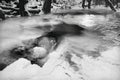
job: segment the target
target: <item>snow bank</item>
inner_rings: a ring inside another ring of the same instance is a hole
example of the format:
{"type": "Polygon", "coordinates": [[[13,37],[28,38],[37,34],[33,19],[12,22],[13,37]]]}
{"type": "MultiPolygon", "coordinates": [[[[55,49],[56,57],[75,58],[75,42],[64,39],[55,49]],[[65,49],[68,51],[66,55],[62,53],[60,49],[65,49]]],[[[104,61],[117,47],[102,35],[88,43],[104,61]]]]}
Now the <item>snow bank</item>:
{"type": "Polygon", "coordinates": [[[36,72],[40,71],[41,68],[37,65],[33,64],[33,65],[30,63],[31,62],[23,58],[22,58],[18,60],[13,63],[7,67],[1,72],[0,73],[0,80],[26,80],[32,77],[33,76],[34,76],[39,73],[36,72]]]}
{"type": "Polygon", "coordinates": [[[66,52],[64,51],[68,49],[66,48],[71,45],[67,44],[69,43],[62,43],[65,45],[60,46],[59,49],[58,49],[50,54],[49,56],[49,60],[45,63],[43,67],[39,67],[38,65],[32,64],[27,60],[23,58],[20,59],[16,61],[7,67],[2,71],[0,73],[0,80],[84,80],[82,79],[87,80],[120,80],[120,75],[119,77],[120,71],[120,66],[114,62],[119,61],[120,58],[119,57],[120,54],[119,53],[120,48],[117,46],[118,47],[114,47],[109,50],[102,52],[101,51],[101,56],[97,58],[95,58],[85,55],[83,55],[83,58],[80,58],[76,56],[72,57],[72,61],[77,64],[75,66],[80,68],[76,71],[72,69],[72,68],[67,61],[66,62],[62,54],[66,52]],[[108,62],[107,60],[108,58],[108,62]],[[113,62],[110,62],[111,61],[113,62]]]}
{"type": "Polygon", "coordinates": [[[106,60],[114,64],[116,64],[120,65],[120,47],[116,46],[118,47],[114,47],[106,51],[101,53],[104,59],[105,60],[106,60]]]}

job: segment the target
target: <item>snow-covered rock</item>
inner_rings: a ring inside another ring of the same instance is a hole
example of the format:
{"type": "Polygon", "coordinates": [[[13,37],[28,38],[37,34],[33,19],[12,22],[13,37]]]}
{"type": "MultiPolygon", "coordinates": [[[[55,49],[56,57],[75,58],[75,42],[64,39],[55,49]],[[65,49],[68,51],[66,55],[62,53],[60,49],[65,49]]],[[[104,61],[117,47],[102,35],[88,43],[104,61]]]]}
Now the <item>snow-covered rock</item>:
{"type": "Polygon", "coordinates": [[[47,50],[45,48],[41,47],[35,47],[34,49],[33,47],[33,52],[32,57],[35,58],[44,58],[47,54],[47,50]]]}
{"type": "Polygon", "coordinates": [[[0,80],[26,80],[32,77],[33,76],[37,75],[38,74],[38,70],[39,72],[41,68],[37,65],[33,64],[33,65],[30,63],[31,62],[23,58],[22,58],[18,60],[13,63],[7,67],[2,71],[0,73],[0,80]]]}

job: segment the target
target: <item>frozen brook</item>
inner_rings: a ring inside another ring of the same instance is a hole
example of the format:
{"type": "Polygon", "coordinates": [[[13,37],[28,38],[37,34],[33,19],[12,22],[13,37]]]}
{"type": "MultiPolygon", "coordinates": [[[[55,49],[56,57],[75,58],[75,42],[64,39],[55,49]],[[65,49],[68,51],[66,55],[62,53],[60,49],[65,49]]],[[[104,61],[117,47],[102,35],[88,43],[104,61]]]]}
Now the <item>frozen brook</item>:
{"type": "MultiPolygon", "coordinates": [[[[100,34],[90,31],[85,31],[83,35],[77,36],[74,35],[70,36],[69,35],[63,36],[61,41],[58,47],[53,51],[49,53],[48,59],[42,67],[38,66],[37,64],[33,64],[28,60],[24,58],[20,58],[9,65],[4,69],[0,72],[0,80],[120,80],[120,48],[117,44],[113,46],[111,42],[107,41],[105,41],[100,37],[99,36],[100,34]]],[[[21,41],[24,40],[33,39],[37,37],[42,35],[45,31],[39,31],[33,27],[36,25],[37,26],[41,25],[50,24],[55,25],[59,23],[59,21],[57,20],[52,20],[44,24],[44,22],[40,21],[37,22],[38,18],[33,18],[26,21],[25,19],[25,22],[21,20],[11,21],[8,22],[1,25],[5,25],[1,29],[2,33],[0,34],[1,36],[2,41],[0,41],[2,43],[1,48],[1,52],[7,48],[8,49],[11,44],[17,44],[17,45],[21,44],[21,41]],[[25,26],[23,31],[23,25],[25,26]],[[5,47],[5,46],[9,44],[9,46],[5,47]],[[11,25],[13,27],[8,27],[11,25]],[[7,35],[10,34],[12,35],[7,35]]],[[[91,29],[92,25],[94,27],[99,24],[103,24],[103,22],[110,20],[104,16],[84,15],[85,16],[68,17],[69,16],[64,17],[63,21],[67,23],[75,23],[79,25],[79,24],[85,26],[86,29],[91,29]],[[73,20],[71,19],[76,18],[73,20]]],[[[56,18],[55,16],[54,19],[56,18]]]]}

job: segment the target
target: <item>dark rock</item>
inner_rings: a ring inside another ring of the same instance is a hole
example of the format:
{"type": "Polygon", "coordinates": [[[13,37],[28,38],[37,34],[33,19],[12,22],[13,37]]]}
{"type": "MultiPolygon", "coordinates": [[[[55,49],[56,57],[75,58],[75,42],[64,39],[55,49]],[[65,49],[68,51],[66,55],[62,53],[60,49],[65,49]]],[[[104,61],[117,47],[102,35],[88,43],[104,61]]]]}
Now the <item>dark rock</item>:
{"type": "Polygon", "coordinates": [[[0,63],[0,71],[4,69],[7,65],[3,63],[0,63]]]}
{"type": "Polygon", "coordinates": [[[24,48],[26,47],[20,46],[16,48],[13,48],[10,52],[10,56],[14,58],[18,58],[17,59],[25,56],[26,53],[28,53],[26,49],[24,48]]]}
{"type": "Polygon", "coordinates": [[[3,11],[0,9],[0,19],[4,20],[5,19],[5,15],[3,11]]]}

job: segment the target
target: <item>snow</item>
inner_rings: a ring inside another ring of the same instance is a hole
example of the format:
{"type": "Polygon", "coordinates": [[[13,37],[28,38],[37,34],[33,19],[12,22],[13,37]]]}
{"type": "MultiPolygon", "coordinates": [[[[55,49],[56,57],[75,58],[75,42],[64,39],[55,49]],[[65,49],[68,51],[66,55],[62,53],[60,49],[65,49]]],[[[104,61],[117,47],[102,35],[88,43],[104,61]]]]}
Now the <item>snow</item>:
{"type": "Polygon", "coordinates": [[[85,58],[81,61],[82,69],[82,73],[83,73],[87,76],[85,77],[89,79],[87,80],[119,80],[120,78],[119,73],[120,75],[120,67],[115,65],[113,65],[101,60],[96,60],[90,59],[90,58],[86,56],[87,57],[83,57],[85,58]]]}
{"type": "Polygon", "coordinates": [[[119,53],[120,47],[118,46],[111,48],[106,51],[101,52],[101,56],[97,58],[94,58],[87,55],[83,55],[83,58],[80,58],[74,55],[72,58],[72,61],[75,62],[77,67],[79,67],[80,68],[76,71],[73,69],[74,65],[73,67],[69,65],[70,64],[66,61],[65,60],[64,54],[69,46],[70,46],[68,42],[65,41],[61,43],[61,44],[57,50],[50,53],[48,61],[45,63],[43,67],[39,67],[38,65],[32,64],[27,60],[23,58],[20,59],[16,61],[7,67],[2,71],[0,73],[0,80],[119,80],[120,78],[119,73],[120,75],[120,66],[115,64],[114,63],[119,60],[119,53]],[[113,61],[110,63],[106,61],[107,59],[113,61]]]}
{"type": "MultiPolygon", "coordinates": [[[[85,14],[81,16],[79,15],[71,16],[73,15],[65,15],[63,19],[62,17],[61,20],[62,20],[69,23],[70,21],[70,23],[74,23],[80,25],[84,25],[85,28],[89,29],[90,27],[90,29],[95,27],[96,26],[101,25],[99,24],[104,24],[110,20],[111,19],[109,19],[111,15],[104,15],[106,16],[102,15],[98,15],[88,14],[90,15],[86,14],[85,16],[85,14]]],[[[113,16],[112,15],[112,17],[113,17],[113,16]]]]}
{"type": "Polygon", "coordinates": [[[40,67],[39,66],[34,64],[32,66],[30,62],[30,61],[27,60],[23,58],[22,58],[18,60],[13,63],[7,67],[1,72],[0,73],[0,80],[24,80],[31,77],[37,75],[35,74],[39,74],[37,73],[40,69],[40,67]]]}
{"type": "Polygon", "coordinates": [[[107,61],[111,62],[111,63],[120,65],[120,52],[119,54],[120,50],[120,47],[119,46],[115,46],[117,47],[111,48],[107,51],[101,53],[104,59],[107,61]]]}
{"type": "Polygon", "coordinates": [[[35,58],[42,58],[46,56],[47,54],[47,50],[45,48],[41,47],[35,47],[34,49],[33,47],[33,52],[32,57],[35,58]]]}

